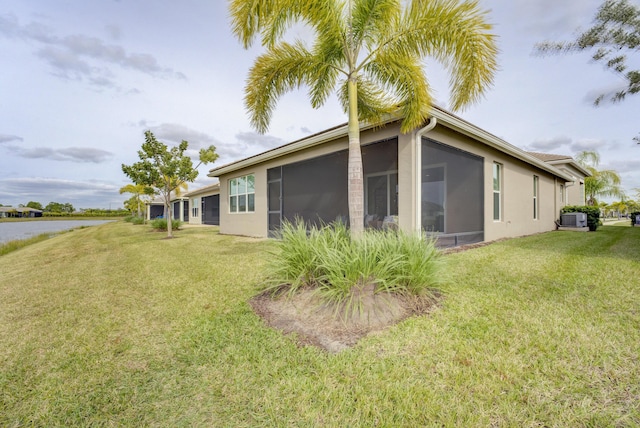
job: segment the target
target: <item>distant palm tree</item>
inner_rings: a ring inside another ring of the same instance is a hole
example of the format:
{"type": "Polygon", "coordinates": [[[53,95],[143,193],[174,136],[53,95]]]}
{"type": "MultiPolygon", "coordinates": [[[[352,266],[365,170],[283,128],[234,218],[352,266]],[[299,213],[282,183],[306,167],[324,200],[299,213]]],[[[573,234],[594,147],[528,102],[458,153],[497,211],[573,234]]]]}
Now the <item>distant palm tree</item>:
{"type": "Polygon", "coordinates": [[[479,99],[484,90],[491,85],[497,66],[495,37],[476,1],[430,0],[230,0],[230,10],[233,32],[247,49],[259,34],[267,51],[258,57],[250,71],[245,91],[245,102],[250,114],[252,125],[260,132],[266,132],[278,97],[303,85],[308,87],[311,104],[315,109],[324,104],[331,93],[336,92],[344,110],[348,115],[348,191],[350,227],[353,234],[360,234],[364,228],[363,212],[364,206],[363,172],[358,121],[377,124],[387,114],[398,113],[403,117],[401,132],[408,132],[425,123],[431,108],[431,90],[424,69],[423,58],[431,56],[446,66],[451,75],[451,108],[456,110],[479,99]],[[287,42],[285,32],[296,24],[304,24],[314,29],[315,41],[310,49],[300,40],[287,42]]]}
{"type": "Polygon", "coordinates": [[[622,198],[625,196],[620,186],[621,182],[621,178],[615,170],[598,170],[597,168],[600,162],[600,157],[598,153],[594,151],[581,151],[576,156],[576,161],[591,173],[591,177],[585,177],[585,194],[587,198],[587,205],[593,206],[597,205],[597,197],[617,197],[622,198]]]}
{"type": "Polygon", "coordinates": [[[154,195],[153,189],[149,187],[144,185],[128,184],[119,189],[119,194],[128,193],[132,194],[136,201],[135,205],[137,208],[137,216],[142,218],[142,205],[145,201],[144,200],[144,196],[150,196],[154,195]]]}

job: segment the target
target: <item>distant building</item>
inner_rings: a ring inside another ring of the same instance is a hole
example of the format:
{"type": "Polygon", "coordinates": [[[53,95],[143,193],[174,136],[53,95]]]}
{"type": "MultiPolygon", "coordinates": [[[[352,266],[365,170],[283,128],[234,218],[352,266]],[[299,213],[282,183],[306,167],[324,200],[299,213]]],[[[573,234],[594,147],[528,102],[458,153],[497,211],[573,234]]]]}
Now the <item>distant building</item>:
{"type": "Polygon", "coordinates": [[[0,209],[0,218],[29,218],[42,217],[44,211],[26,207],[12,207],[2,206],[0,209]]]}

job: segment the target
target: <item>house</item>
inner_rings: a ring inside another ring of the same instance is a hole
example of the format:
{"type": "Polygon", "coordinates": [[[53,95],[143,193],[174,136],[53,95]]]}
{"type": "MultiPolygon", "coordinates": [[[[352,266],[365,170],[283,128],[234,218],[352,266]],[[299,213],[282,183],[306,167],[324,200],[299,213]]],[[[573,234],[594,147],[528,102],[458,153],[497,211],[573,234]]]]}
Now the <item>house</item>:
{"type": "Polygon", "coordinates": [[[575,161],[572,157],[564,155],[540,153],[536,152],[529,152],[530,154],[547,163],[553,165],[557,168],[567,173],[573,177],[573,181],[568,183],[560,188],[560,197],[563,205],[585,205],[586,202],[584,178],[592,175],[587,170],[575,161]]]}
{"type": "MultiPolygon", "coordinates": [[[[365,226],[376,228],[393,226],[408,231],[422,230],[437,237],[440,246],[451,246],[525,235],[554,230],[561,208],[567,204],[566,189],[576,187],[589,174],[567,159],[557,164],[544,160],[514,146],[441,108],[433,107],[430,119],[420,128],[405,134],[400,132],[400,119],[390,118],[377,127],[361,124],[360,129],[364,174],[365,226]]],[[[220,178],[220,233],[265,237],[274,235],[284,220],[299,218],[316,223],[348,218],[347,172],[348,152],[347,125],[344,124],[256,155],[210,170],[208,176],[220,178]]],[[[575,192],[576,202],[584,203],[584,197],[575,192]]]]}
{"type": "Polygon", "coordinates": [[[44,211],[28,207],[16,207],[18,208],[3,206],[0,209],[0,218],[15,217],[21,218],[30,217],[28,218],[42,217],[44,211]]]}
{"type": "Polygon", "coordinates": [[[220,225],[220,186],[218,182],[192,191],[185,194],[189,199],[188,203],[191,208],[189,219],[189,224],[195,224],[220,225]]]}
{"type": "MultiPolygon", "coordinates": [[[[189,222],[189,198],[185,196],[177,196],[173,191],[170,195],[170,206],[172,210],[172,219],[179,220],[185,222],[189,222]]],[[[150,220],[164,217],[164,197],[159,196],[146,204],[146,219],[150,220]]]]}

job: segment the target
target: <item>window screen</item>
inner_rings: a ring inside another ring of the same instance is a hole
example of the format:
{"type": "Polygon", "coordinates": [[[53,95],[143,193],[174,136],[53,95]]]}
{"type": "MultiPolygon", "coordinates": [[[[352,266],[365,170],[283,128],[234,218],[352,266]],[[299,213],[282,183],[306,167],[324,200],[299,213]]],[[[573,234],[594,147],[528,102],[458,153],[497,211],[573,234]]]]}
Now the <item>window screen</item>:
{"type": "Polygon", "coordinates": [[[429,233],[436,233],[440,246],[452,246],[467,243],[478,242],[484,240],[484,215],[483,158],[465,151],[460,150],[423,137],[422,146],[421,198],[422,228],[429,233]]]}

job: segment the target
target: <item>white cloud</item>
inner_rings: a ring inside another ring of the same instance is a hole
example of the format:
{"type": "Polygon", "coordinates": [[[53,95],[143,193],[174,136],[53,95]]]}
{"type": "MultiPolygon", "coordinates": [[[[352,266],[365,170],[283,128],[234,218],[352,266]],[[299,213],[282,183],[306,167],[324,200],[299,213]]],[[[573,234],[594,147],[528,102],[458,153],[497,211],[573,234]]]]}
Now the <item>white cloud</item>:
{"type": "Polygon", "coordinates": [[[17,141],[23,141],[23,138],[22,138],[18,136],[6,134],[0,134],[0,144],[5,143],[17,141]]]}
{"type": "MultiPolygon", "coordinates": [[[[108,44],[99,38],[82,34],[73,34],[62,37],[57,37],[52,29],[36,21],[26,25],[21,25],[16,17],[12,15],[0,16],[0,34],[8,38],[18,38],[30,43],[35,43],[40,45],[35,55],[50,65],[55,76],[67,79],[86,81],[90,84],[99,86],[103,88],[114,88],[118,86],[109,78],[115,75],[114,66],[118,66],[123,69],[129,69],[158,78],[165,78],[185,80],[187,76],[182,72],[176,71],[169,67],[161,66],[153,55],[146,53],[129,53],[122,45],[108,44]]],[[[111,35],[115,34],[115,27],[111,26],[111,35]]]]}
{"type": "Polygon", "coordinates": [[[29,149],[13,146],[8,148],[16,155],[20,157],[32,159],[45,159],[57,161],[67,161],[83,163],[102,163],[111,159],[114,155],[110,152],[95,148],[87,147],[75,147],[56,149],[45,147],[38,147],[29,149]]]}

